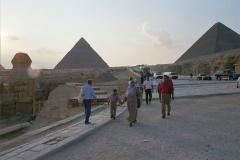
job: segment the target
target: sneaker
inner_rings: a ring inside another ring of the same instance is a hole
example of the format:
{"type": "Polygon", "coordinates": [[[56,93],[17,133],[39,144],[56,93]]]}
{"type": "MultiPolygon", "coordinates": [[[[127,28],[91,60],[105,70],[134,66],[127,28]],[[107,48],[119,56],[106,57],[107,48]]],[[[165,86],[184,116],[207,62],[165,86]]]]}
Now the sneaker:
{"type": "Polygon", "coordinates": [[[163,120],[165,117],[166,116],[162,116],[163,120]]]}
{"type": "Polygon", "coordinates": [[[85,125],[91,124],[91,122],[85,122],[85,125]]]}
{"type": "Polygon", "coordinates": [[[115,116],[114,118],[113,116],[113,120],[116,120],[115,116]]]}
{"type": "Polygon", "coordinates": [[[137,121],[138,120],[134,120],[133,123],[136,123],[137,121]]]}
{"type": "Polygon", "coordinates": [[[166,114],[169,116],[170,116],[170,113],[166,114]]]}

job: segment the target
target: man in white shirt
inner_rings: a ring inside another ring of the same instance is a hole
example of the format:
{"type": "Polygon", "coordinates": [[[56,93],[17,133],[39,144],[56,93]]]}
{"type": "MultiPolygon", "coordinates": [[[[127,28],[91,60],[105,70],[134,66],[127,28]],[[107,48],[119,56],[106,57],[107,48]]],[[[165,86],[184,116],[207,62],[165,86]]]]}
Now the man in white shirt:
{"type": "Polygon", "coordinates": [[[149,78],[149,76],[147,76],[146,79],[143,84],[144,86],[145,93],[146,97],[146,103],[147,105],[149,101],[149,105],[151,103],[153,88],[153,80],[152,82],[149,78]],[[148,98],[149,95],[149,100],[148,98]]]}
{"type": "Polygon", "coordinates": [[[237,88],[239,88],[240,80],[240,76],[237,81],[237,88]]]}

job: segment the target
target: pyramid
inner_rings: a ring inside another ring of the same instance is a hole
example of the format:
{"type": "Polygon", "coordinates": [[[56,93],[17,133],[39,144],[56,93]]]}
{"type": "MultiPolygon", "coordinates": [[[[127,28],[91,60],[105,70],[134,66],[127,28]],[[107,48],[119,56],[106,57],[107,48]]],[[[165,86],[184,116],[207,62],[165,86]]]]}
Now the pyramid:
{"type": "Polygon", "coordinates": [[[203,35],[183,54],[175,63],[178,62],[193,58],[195,58],[200,56],[204,56],[228,50],[240,48],[240,35],[224,25],[219,22],[215,24],[203,35]]]}
{"type": "Polygon", "coordinates": [[[97,68],[104,69],[109,67],[105,61],[98,55],[98,53],[93,50],[93,49],[84,38],[81,38],[74,46],[63,58],[55,67],[54,69],[71,69],[90,68],[97,68]]]}

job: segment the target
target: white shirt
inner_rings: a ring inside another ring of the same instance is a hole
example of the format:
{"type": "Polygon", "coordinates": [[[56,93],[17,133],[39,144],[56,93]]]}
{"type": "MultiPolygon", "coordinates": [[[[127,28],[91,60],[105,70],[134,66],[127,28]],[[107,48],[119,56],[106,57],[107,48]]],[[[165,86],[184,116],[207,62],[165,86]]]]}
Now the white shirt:
{"type": "Polygon", "coordinates": [[[153,81],[152,82],[149,78],[149,81],[145,80],[143,85],[145,86],[145,89],[152,89],[153,81]]]}
{"type": "Polygon", "coordinates": [[[237,82],[239,82],[240,84],[240,76],[237,80],[237,82]]]}

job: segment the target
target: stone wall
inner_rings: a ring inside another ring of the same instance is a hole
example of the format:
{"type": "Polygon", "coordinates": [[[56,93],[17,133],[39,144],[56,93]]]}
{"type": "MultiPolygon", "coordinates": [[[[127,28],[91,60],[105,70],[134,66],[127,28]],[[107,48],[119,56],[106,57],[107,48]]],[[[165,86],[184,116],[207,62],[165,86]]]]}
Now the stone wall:
{"type": "Polygon", "coordinates": [[[240,73],[240,62],[239,64],[235,64],[235,71],[238,73],[240,73]]]}

